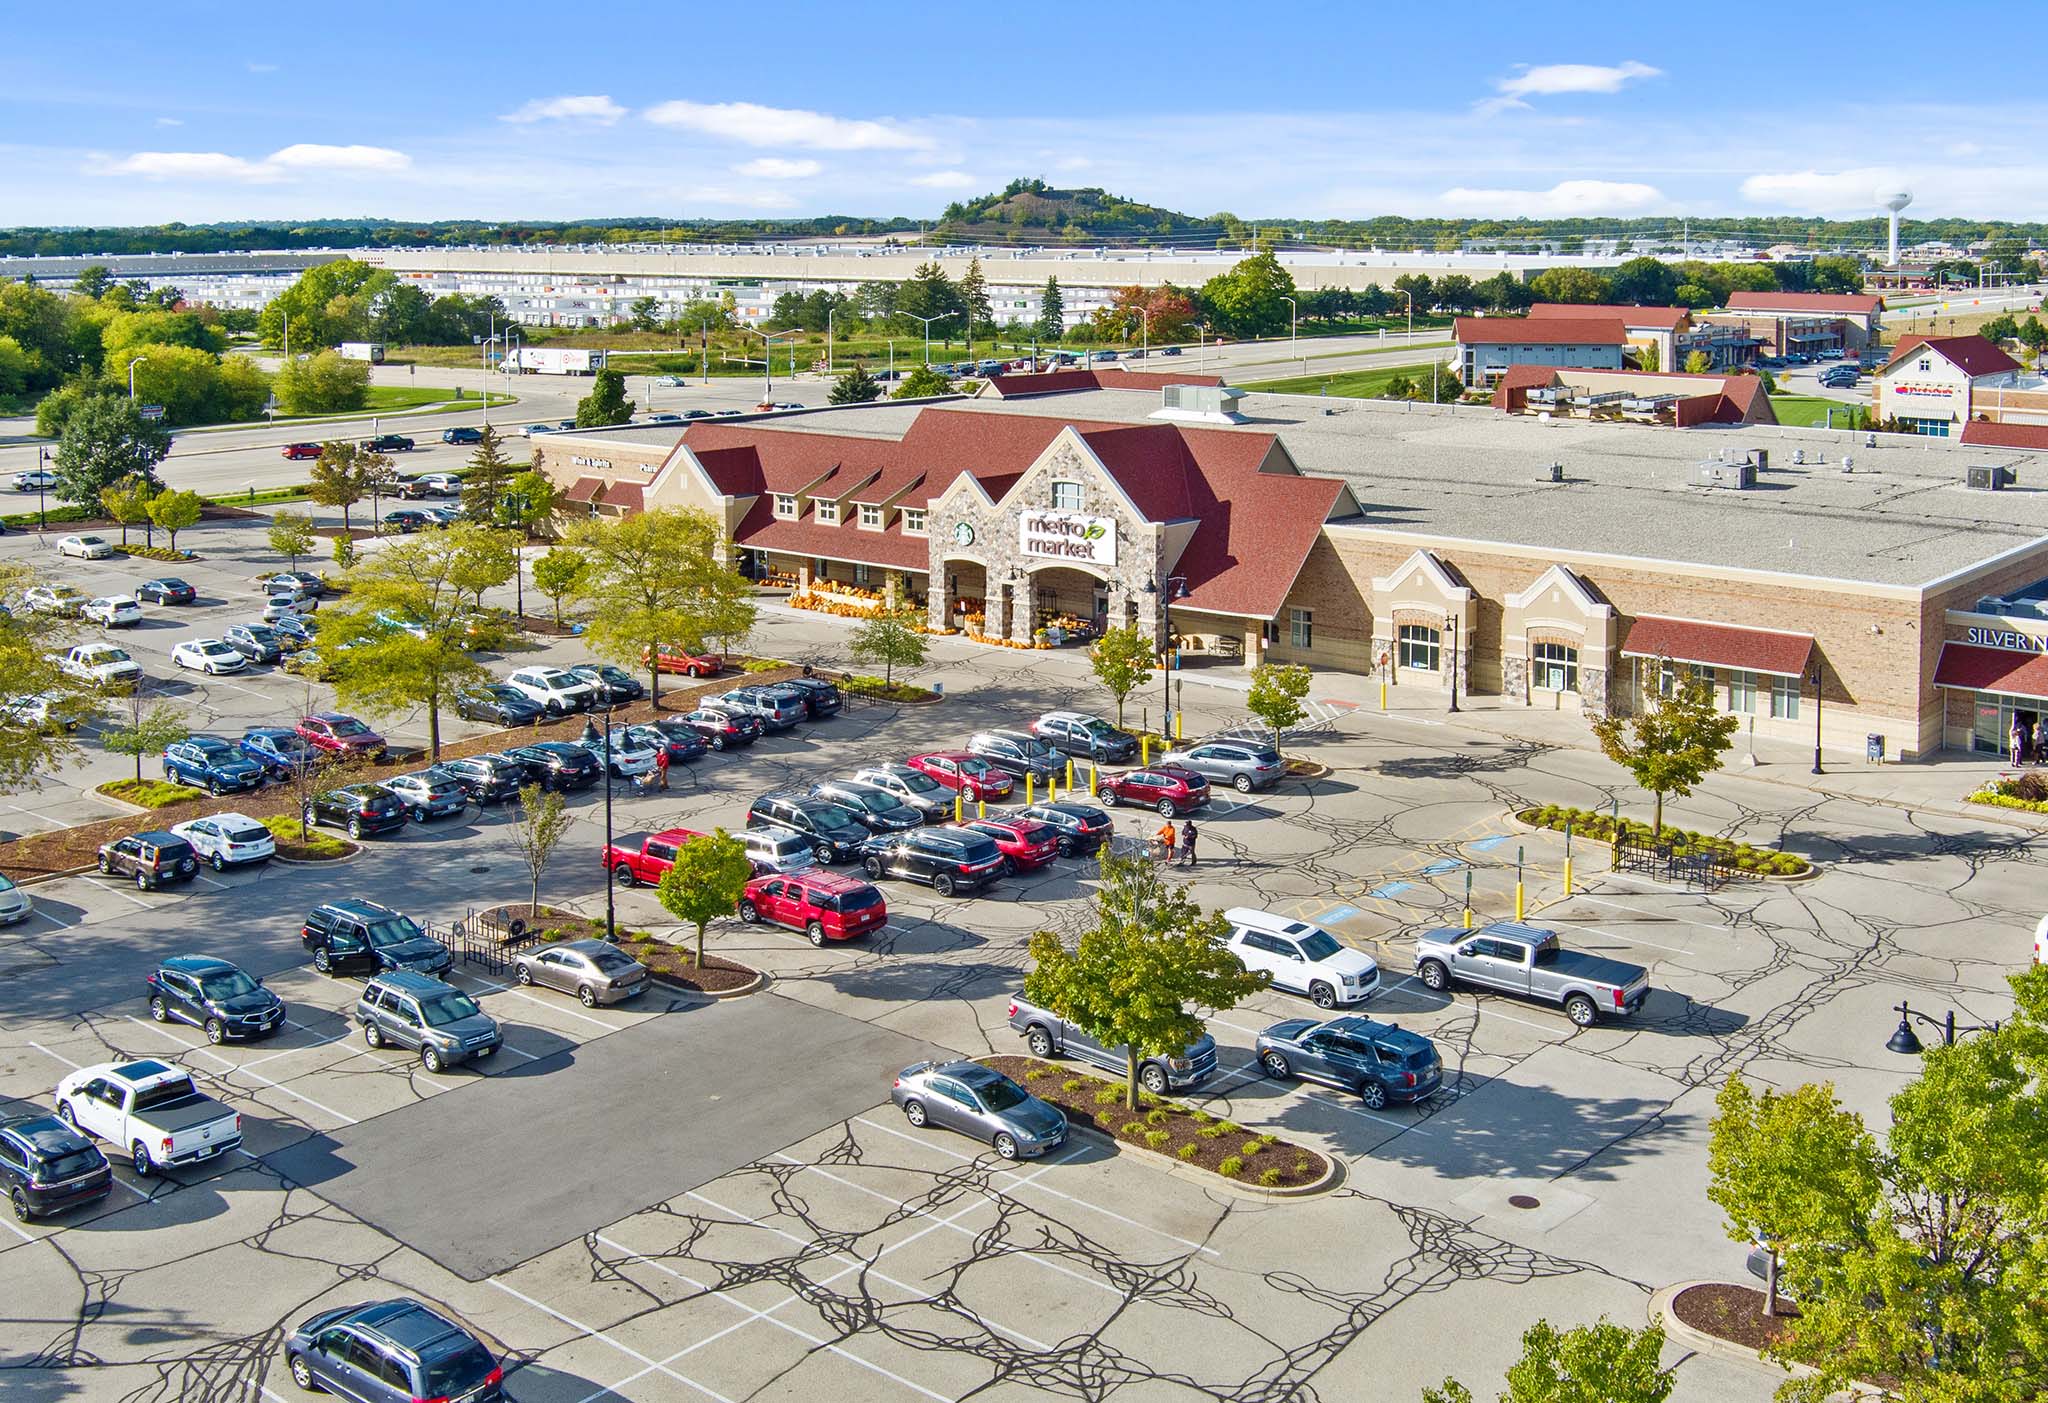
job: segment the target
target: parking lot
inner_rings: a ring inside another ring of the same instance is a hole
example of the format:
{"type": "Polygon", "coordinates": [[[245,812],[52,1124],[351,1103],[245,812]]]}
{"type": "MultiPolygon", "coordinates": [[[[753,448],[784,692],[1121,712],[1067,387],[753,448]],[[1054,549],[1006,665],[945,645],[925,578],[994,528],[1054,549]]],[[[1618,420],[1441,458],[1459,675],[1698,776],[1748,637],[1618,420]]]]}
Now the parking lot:
{"type": "MultiPolygon", "coordinates": [[[[124,1166],[104,1206],[0,1233],[0,1360],[12,1396],[35,1399],[296,1399],[278,1351],[283,1332],[319,1306],[405,1293],[442,1304],[504,1351],[519,1400],[877,1397],[1408,1397],[1453,1371],[1484,1393],[1533,1319],[1638,1321],[1657,1286],[1743,1269],[1703,1191],[1712,1090],[1730,1068],[1775,1085],[1825,1078],[1868,1114],[1914,1070],[1883,1048],[1897,1000],[1998,1017],[2004,972],[2023,962],[2045,875],[2039,841],[1991,822],[1854,802],[1728,773],[1673,809],[1674,820],[1808,853],[1826,867],[1819,881],[1684,892],[1606,870],[1601,851],[1579,844],[1577,894],[1561,893],[1562,839],[1513,824],[1519,802],[1638,803],[1596,755],[1423,717],[1327,707],[1288,748],[1331,766],[1330,777],[1216,799],[1204,821],[1197,898],[1309,916],[1380,960],[1387,979],[1367,1011],[1437,1042],[1447,1085],[1422,1106],[1369,1111],[1351,1097],[1262,1077],[1250,1049],[1261,1027],[1314,1009],[1271,991],[1213,1021],[1222,1063],[1196,1098],[1218,1115],[1322,1148],[1343,1160],[1343,1187],[1313,1200],[1271,1203],[1204,1186],[1080,1135],[1048,1160],[1008,1165],[964,1138],[910,1129],[888,1103],[888,1072],[930,1050],[1020,1052],[1005,1017],[1031,932],[1085,920],[1090,864],[1069,860],[969,899],[890,882],[884,933],[819,950],[793,932],[721,922],[711,948],[771,972],[768,992],[722,1003],[664,992],[598,1010],[457,966],[454,979],[506,1026],[504,1051],[481,1066],[428,1075],[413,1056],[366,1047],[348,1019],[360,981],[314,975],[296,933],[314,903],[361,895],[438,923],[526,893],[501,812],[406,829],[346,864],[223,874],[150,895],[89,876],[35,886],[37,916],[0,934],[0,1091],[6,1112],[43,1108],[64,1072],[110,1058],[173,1057],[245,1115],[245,1151],[214,1165],[141,1182],[124,1166]],[[1654,992],[1637,1018],[1579,1030],[1550,1006],[1424,988],[1408,975],[1417,930],[1457,922],[1468,888],[1482,920],[1510,914],[1518,861],[1533,911],[1573,947],[1649,966],[1654,992]],[[149,1022],[141,982],[156,958],[190,949],[219,955],[266,979],[291,1008],[285,1033],[266,1043],[209,1048],[195,1028],[149,1022]]],[[[615,796],[615,828],[739,826],[752,797],[1029,717],[1075,693],[1074,655],[1013,656],[946,643],[934,667],[948,700],[930,708],[864,708],[677,771],[669,794],[615,796]]],[[[195,530],[201,605],[121,639],[160,678],[171,642],[244,616],[267,558],[254,527],[195,530]]],[[[216,734],[297,715],[305,684],[258,670],[183,693],[216,734]]],[[[602,796],[586,790],[542,899],[601,911],[602,796]]],[[[17,804],[10,829],[113,811],[77,788],[130,765],[98,757],[17,804]]],[[[1761,1399],[1775,1380],[1756,1368],[1695,1355],[1679,1363],[1679,1399],[1761,1399]]],[[[836,621],[768,610],[757,649],[833,657],[836,621]]],[[[1191,685],[1191,725],[1241,720],[1241,693],[1191,685]]],[[[616,893],[622,925],[674,929],[645,889],[616,893]]],[[[140,562],[66,567],[82,589],[159,573],[140,562]]],[[[1158,820],[1125,812],[1116,822],[1132,841],[1158,820]]],[[[386,734],[423,738],[419,718],[398,717],[386,734]]],[[[553,643],[520,661],[569,658],[574,645],[553,643]]]]}

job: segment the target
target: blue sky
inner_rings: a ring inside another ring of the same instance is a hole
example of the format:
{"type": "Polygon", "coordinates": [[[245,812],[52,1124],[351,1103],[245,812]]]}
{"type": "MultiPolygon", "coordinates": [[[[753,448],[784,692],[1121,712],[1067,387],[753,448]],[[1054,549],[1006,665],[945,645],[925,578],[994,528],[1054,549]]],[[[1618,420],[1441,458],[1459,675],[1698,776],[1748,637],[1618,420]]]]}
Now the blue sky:
{"type": "Polygon", "coordinates": [[[1912,189],[1915,214],[2048,220],[2048,105],[2040,101],[2041,34],[2022,5],[1725,7],[1623,14],[1577,6],[1293,4],[820,6],[438,4],[254,5],[176,1],[170,5],[13,6],[0,50],[0,224],[120,224],[264,217],[545,218],[839,213],[924,216],[1021,175],[1095,186],[1198,214],[1359,217],[1380,213],[1563,216],[1779,213],[1869,214],[1877,188],[1912,189]]]}

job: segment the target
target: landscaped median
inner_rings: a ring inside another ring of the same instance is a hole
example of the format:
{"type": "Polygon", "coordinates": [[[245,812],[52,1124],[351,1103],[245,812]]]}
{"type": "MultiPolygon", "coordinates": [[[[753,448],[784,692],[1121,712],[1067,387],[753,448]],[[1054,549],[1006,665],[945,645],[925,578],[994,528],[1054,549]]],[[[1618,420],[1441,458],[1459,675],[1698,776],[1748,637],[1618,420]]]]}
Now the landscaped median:
{"type": "Polygon", "coordinates": [[[999,1055],[979,1059],[1062,1111],[1072,1126],[1093,1130],[1120,1143],[1258,1191],[1290,1196],[1335,1187],[1337,1177],[1334,1164],[1321,1153],[1249,1129],[1172,1100],[1140,1092],[1141,1110],[1134,1112],[1127,1107],[1125,1086],[1029,1056],[999,1055]]]}
{"type": "MultiPolygon", "coordinates": [[[[614,943],[618,949],[646,967],[655,983],[683,992],[719,998],[754,992],[765,981],[760,971],[708,953],[702,966],[693,963],[694,951],[643,931],[619,928],[614,943]]],[[[512,920],[523,921],[528,929],[536,928],[543,945],[580,939],[606,939],[604,921],[545,904],[538,908],[521,903],[496,908],[486,914],[486,924],[509,930],[512,920]]]]}
{"type": "MultiPolygon", "coordinates": [[[[1811,862],[1801,856],[1665,825],[1655,839],[1657,844],[1669,847],[1674,856],[1708,856],[1752,877],[1801,877],[1814,872],[1811,862]]],[[[1568,827],[1573,834],[1596,841],[1613,843],[1618,826],[1610,815],[1578,808],[1545,805],[1518,810],[1515,819],[1530,826],[1561,832],[1568,827]]],[[[1649,846],[1654,839],[1650,825],[1623,818],[1618,824],[1619,833],[1628,841],[1649,846]]]]}
{"type": "Polygon", "coordinates": [[[273,836],[277,857],[288,862],[323,862],[336,861],[353,855],[361,850],[361,845],[351,840],[316,829],[302,829],[299,819],[292,815],[272,815],[260,820],[273,836]]]}
{"type": "Polygon", "coordinates": [[[205,791],[168,780],[126,778],[103,783],[94,788],[97,794],[149,810],[155,810],[200,799],[205,791]]]}
{"type": "Polygon", "coordinates": [[[2034,813],[2048,814],[2048,777],[2037,772],[2015,775],[2002,775],[1985,787],[1966,796],[1969,802],[1978,804],[2034,813]]]}

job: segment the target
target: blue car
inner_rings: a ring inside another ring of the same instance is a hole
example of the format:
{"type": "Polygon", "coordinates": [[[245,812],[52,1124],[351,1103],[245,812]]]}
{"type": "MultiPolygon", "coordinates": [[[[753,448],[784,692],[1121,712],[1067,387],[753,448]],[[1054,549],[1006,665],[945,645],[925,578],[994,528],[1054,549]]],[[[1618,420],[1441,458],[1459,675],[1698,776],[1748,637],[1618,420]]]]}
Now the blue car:
{"type": "Polygon", "coordinates": [[[481,442],[482,434],[480,429],[473,427],[455,427],[445,429],[441,437],[444,444],[476,444],[481,442]]]}
{"type": "Polygon", "coordinates": [[[251,727],[246,730],[238,747],[243,756],[256,763],[269,775],[282,779],[320,764],[320,754],[292,729],[279,727],[251,727]]]}
{"type": "Polygon", "coordinates": [[[215,795],[257,789],[265,780],[264,768],[244,755],[234,746],[218,738],[195,735],[166,748],[163,754],[164,777],[168,780],[196,785],[215,795]]]}
{"type": "Polygon", "coordinates": [[[1413,1032],[1360,1016],[1346,1016],[1319,1023],[1309,1019],[1292,1019],[1273,1024],[1256,1036],[1255,1053],[1261,1070],[1269,1077],[1282,1080],[1301,1078],[1356,1094],[1367,1108],[1374,1110],[1424,1100],[1440,1088],[1443,1077],[1442,1061],[1431,1041],[1413,1032]]]}

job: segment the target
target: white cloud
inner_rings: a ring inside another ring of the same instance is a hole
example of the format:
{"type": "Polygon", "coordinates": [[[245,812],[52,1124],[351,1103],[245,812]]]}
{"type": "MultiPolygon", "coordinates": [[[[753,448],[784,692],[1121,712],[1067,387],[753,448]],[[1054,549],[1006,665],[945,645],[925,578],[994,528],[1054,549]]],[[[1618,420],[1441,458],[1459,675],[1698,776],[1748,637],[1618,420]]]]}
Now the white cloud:
{"type": "Polygon", "coordinates": [[[159,127],[178,127],[184,124],[182,119],[171,117],[157,117],[154,124],[159,127]]]}
{"type": "Polygon", "coordinates": [[[266,158],[266,164],[292,170],[391,172],[408,168],[412,161],[405,153],[391,149],[364,145],[344,145],[296,144],[278,150],[266,158]]]}
{"type": "Polygon", "coordinates": [[[410,158],[402,152],[379,147],[296,144],[281,149],[258,161],[217,152],[139,152],[117,159],[96,161],[86,167],[89,174],[113,176],[129,175],[151,180],[269,183],[285,180],[300,172],[390,174],[410,167],[410,158]]]}
{"type": "Polygon", "coordinates": [[[606,95],[582,95],[530,100],[514,111],[502,115],[500,120],[516,123],[530,123],[542,121],[591,121],[606,125],[615,123],[626,114],[626,109],[606,95]]]}
{"type": "Polygon", "coordinates": [[[1654,186],[1638,183],[1591,180],[1566,180],[1546,190],[1481,189],[1458,187],[1444,192],[1439,202],[1451,211],[1490,216],[1525,215],[1567,217],[1637,212],[1666,202],[1664,194],[1654,186]]]}
{"type": "Polygon", "coordinates": [[[908,184],[923,188],[942,190],[970,189],[977,188],[980,182],[973,176],[959,170],[945,170],[912,177],[908,179],[908,184]]]}
{"type": "Polygon", "coordinates": [[[1744,199],[1752,203],[1804,211],[1846,211],[1871,212],[1877,204],[1876,190],[1899,186],[1900,178],[1896,171],[1878,167],[1866,167],[1827,172],[1812,170],[1758,174],[1743,180],[1740,190],[1744,199]]]}
{"type": "Polygon", "coordinates": [[[1516,75],[1496,81],[1497,96],[1476,104],[1475,111],[1483,117],[1502,111],[1529,108],[1528,97],[1570,94],[1614,94],[1631,82],[1661,76],[1663,70],[1631,60],[1616,65],[1565,64],[1522,66],[1516,75]]]}
{"type": "Polygon", "coordinates": [[[843,118],[806,110],[774,108],[747,102],[707,104],[678,100],[657,104],[642,115],[656,125],[687,129],[757,147],[781,146],[834,151],[924,149],[932,144],[929,139],[889,122],[843,118]]]}
{"type": "Polygon", "coordinates": [[[732,168],[737,175],[757,179],[804,179],[818,175],[824,168],[819,162],[807,159],[792,159],[768,157],[744,162],[732,168]]]}

